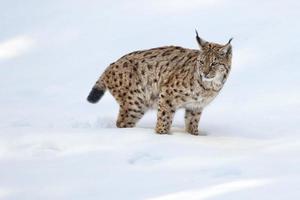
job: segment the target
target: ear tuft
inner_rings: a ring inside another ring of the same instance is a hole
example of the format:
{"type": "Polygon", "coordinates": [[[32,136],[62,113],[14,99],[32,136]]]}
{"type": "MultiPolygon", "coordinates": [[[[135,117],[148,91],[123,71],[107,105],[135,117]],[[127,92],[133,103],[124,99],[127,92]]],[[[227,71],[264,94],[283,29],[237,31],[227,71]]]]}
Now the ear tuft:
{"type": "Polygon", "coordinates": [[[196,30],[195,28],[196,38],[197,42],[199,43],[201,39],[200,38],[198,34],[197,28],[196,30]]]}
{"type": "Polygon", "coordinates": [[[196,36],[196,40],[201,50],[203,47],[203,46],[208,42],[199,37],[198,32],[195,28],[196,36]]]}

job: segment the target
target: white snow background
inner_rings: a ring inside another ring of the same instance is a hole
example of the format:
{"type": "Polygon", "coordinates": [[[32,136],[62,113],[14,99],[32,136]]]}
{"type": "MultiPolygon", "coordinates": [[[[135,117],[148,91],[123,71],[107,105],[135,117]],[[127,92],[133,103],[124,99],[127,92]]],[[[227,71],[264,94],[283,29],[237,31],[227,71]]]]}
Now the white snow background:
{"type": "Polygon", "coordinates": [[[88,0],[47,0],[43,1],[33,0],[1,0],[0,6],[0,199],[15,200],[94,200],[117,200],[121,199],[136,200],[248,200],[252,199],[273,200],[300,199],[300,11],[300,2],[296,0],[251,0],[246,1],[228,0],[134,0],[130,1],[88,0]],[[88,104],[86,97],[98,77],[109,64],[130,51],[168,45],[178,45],[189,48],[197,48],[194,31],[195,27],[203,39],[224,44],[233,36],[233,66],[228,81],[218,97],[204,111],[200,125],[201,132],[207,136],[193,136],[184,132],[183,111],[177,112],[171,135],[156,135],[154,131],[156,116],[156,111],[148,112],[135,129],[116,129],[115,122],[119,107],[108,92],[97,105],[88,104]]]}

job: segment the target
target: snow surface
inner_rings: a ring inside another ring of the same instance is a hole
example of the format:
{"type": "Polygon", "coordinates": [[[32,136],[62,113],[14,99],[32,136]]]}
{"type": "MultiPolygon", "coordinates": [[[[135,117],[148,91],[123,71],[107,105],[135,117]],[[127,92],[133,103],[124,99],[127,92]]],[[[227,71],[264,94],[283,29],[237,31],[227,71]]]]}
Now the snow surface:
{"type": "Polygon", "coordinates": [[[299,1],[291,0],[236,1],[232,0],[166,0],[98,1],[94,0],[24,1],[11,0],[0,2],[0,151],[0,199],[19,200],[111,199],[148,200],[204,200],[208,199],[235,200],[265,199],[270,200],[300,199],[300,52],[299,1]],[[194,27],[205,40],[224,43],[233,36],[234,53],[232,71],[222,92],[204,112],[200,125],[201,133],[207,136],[192,136],[183,131],[183,111],[177,112],[171,135],[155,135],[154,130],[156,118],[155,110],[148,113],[134,129],[116,129],[115,124],[118,106],[108,92],[97,105],[88,104],[85,99],[95,81],[107,65],[124,54],[135,50],[167,45],[178,45],[196,49],[194,27]]]}

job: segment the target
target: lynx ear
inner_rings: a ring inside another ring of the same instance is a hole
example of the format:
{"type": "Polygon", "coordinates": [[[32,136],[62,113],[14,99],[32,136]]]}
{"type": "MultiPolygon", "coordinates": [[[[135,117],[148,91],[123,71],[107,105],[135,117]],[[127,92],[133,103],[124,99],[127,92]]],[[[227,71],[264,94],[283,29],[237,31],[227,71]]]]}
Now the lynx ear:
{"type": "Polygon", "coordinates": [[[230,38],[226,45],[224,45],[224,47],[220,50],[222,51],[226,54],[231,53],[232,48],[231,43],[231,42],[233,39],[234,38],[230,38]]]}
{"type": "Polygon", "coordinates": [[[196,35],[196,39],[198,44],[201,50],[203,47],[203,46],[208,42],[200,38],[196,29],[195,28],[196,35]]]}

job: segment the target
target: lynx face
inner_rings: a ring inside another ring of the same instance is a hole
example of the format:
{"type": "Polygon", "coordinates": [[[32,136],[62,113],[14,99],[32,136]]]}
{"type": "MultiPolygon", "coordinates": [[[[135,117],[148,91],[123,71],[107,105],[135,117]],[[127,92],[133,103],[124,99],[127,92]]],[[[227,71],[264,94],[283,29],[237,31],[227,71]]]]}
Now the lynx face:
{"type": "Polygon", "coordinates": [[[216,90],[220,90],[226,79],[231,67],[232,52],[232,48],[230,44],[230,43],[232,39],[229,40],[229,41],[226,45],[222,45],[214,43],[210,43],[205,41],[197,36],[197,40],[201,51],[201,53],[198,59],[198,66],[200,69],[202,80],[205,82],[210,82],[211,87],[212,87],[216,90]]]}
{"type": "Polygon", "coordinates": [[[227,46],[227,45],[223,46],[218,44],[206,42],[202,47],[202,53],[199,59],[200,67],[201,68],[205,78],[209,78],[207,79],[213,78],[218,74],[225,74],[229,72],[230,71],[231,63],[232,52],[231,51],[231,46],[227,46]]]}

